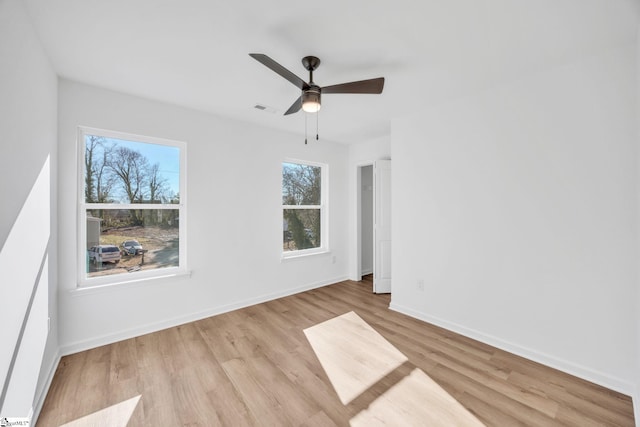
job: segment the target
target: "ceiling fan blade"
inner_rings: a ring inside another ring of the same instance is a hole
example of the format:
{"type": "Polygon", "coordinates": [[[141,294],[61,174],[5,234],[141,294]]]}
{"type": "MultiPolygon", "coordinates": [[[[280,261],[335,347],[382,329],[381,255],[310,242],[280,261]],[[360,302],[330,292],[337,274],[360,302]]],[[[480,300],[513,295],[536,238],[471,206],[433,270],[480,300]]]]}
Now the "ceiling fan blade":
{"type": "Polygon", "coordinates": [[[379,94],[382,92],[384,85],[384,77],[352,82],[323,87],[321,89],[322,94],[340,93],[365,94],[379,94]]]}
{"type": "Polygon", "coordinates": [[[302,99],[301,101],[302,96],[300,96],[291,106],[284,114],[285,115],[289,115],[297,112],[301,109],[302,103],[302,99]]]}
{"type": "Polygon", "coordinates": [[[266,55],[254,53],[250,53],[249,55],[256,60],[272,70],[302,90],[306,89],[309,87],[307,83],[290,71],[266,55]]]}

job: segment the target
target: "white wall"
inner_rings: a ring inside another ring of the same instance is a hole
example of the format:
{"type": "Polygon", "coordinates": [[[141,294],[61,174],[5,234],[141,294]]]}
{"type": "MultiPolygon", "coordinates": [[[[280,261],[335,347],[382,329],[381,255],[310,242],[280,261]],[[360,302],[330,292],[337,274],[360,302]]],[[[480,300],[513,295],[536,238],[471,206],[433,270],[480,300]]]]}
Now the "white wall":
{"type": "Polygon", "coordinates": [[[347,150],[345,146],[324,141],[304,145],[301,134],[287,134],[77,83],[61,80],[59,84],[59,186],[68,190],[59,194],[60,251],[67,253],[76,243],[76,129],[80,125],[184,141],[187,145],[188,223],[187,254],[191,277],[163,279],[101,290],[75,291],[77,283],[75,257],[72,253],[60,259],[60,307],[61,317],[60,340],[63,353],[68,353],[272,298],[345,279],[347,275],[347,225],[341,219],[347,215],[347,150]],[[281,185],[281,163],[286,157],[329,164],[330,210],[330,239],[331,253],[281,261],[280,250],[282,242],[281,185]]]}
{"type": "Polygon", "coordinates": [[[0,403],[0,415],[5,416],[26,417],[42,398],[42,394],[57,359],[57,350],[56,253],[50,249],[56,246],[55,218],[56,122],[57,80],[35,34],[22,1],[16,0],[0,1],[0,199],[2,203],[0,210],[0,299],[2,303],[2,317],[0,331],[0,387],[6,391],[5,399],[0,403]],[[47,319],[51,315],[52,331],[47,335],[47,319]],[[12,362],[15,350],[18,357],[12,362]]]}
{"type": "Polygon", "coordinates": [[[361,185],[358,172],[360,166],[370,164],[379,159],[390,159],[391,147],[390,135],[363,143],[350,145],[349,148],[348,182],[349,206],[349,255],[349,280],[360,280],[359,271],[359,262],[361,255],[361,236],[359,224],[361,212],[358,197],[358,189],[361,185]]]}
{"type": "Polygon", "coordinates": [[[638,188],[636,180],[638,168],[635,43],[630,44],[537,73],[392,123],[394,246],[392,308],[457,331],[627,393],[633,393],[638,354],[637,337],[638,188]],[[417,290],[416,280],[424,278],[425,292],[417,290]]]}

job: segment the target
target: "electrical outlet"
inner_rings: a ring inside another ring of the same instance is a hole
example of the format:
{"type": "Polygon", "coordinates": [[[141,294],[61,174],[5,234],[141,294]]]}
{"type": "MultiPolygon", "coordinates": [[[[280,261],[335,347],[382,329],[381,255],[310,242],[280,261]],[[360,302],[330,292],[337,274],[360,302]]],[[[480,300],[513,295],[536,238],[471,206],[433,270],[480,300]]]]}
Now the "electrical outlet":
{"type": "Polygon", "coordinates": [[[424,280],[422,279],[418,279],[416,285],[417,290],[422,291],[424,291],[424,280]]]}

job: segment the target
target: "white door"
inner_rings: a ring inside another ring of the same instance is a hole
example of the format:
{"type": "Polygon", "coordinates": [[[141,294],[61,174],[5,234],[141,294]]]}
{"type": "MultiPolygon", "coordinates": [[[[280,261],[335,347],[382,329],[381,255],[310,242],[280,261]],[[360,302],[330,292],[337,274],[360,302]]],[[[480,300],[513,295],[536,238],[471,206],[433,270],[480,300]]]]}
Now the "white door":
{"type": "Polygon", "coordinates": [[[374,274],[373,289],[374,293],[391,293],[391,160],[379,160],[374,163],[374,274]]]}

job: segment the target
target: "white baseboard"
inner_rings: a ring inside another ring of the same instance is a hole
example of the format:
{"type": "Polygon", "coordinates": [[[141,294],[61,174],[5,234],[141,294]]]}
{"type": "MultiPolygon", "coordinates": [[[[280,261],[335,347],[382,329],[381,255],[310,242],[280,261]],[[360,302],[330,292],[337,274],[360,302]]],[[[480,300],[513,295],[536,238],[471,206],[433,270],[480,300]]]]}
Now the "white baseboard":
{"type": "Polygon", "coordinates": [[[476,330],[434,317],[404,306],[391,302],[390,309],[451,331],[511,353],[564,372],[632,397],[636,413],[636,420],[640,420],[638,416],[639,409],[636,400],[637,395],[635,385],[630,382],[547,354],[518,345],[476,330]]]}
{"type": "Polygon", "coordinates": [[[49,390],[56,371],[58,366],[61,359],[60,351],[57,352],[50,365],[48,369],[47,377],[45,382],[37,397],[35,406],[33,409],[33,413],[32,417],[31,424],[35,426],[40,413],[49,390]]]}
{"type": "Polygon", "coordinates": [[[297,287],[240,301],[222,306],[216,307],[203,311],[191,313],[173,318],[151,323],[85,340],[64,344],[60,346],[59,353],[62,356],[68,355],[124,340],[191,322],[265,302],[336,283],[347,280],[346,276],[333,279],[312,283],[297,287]]]}
{"type": "Polygon", "coordinates": [[[364,276],[366,275],[373,274],[373,271],[364,271],[359,274],[361,275],[355,274],[357,275],[349,275],[348,280],[355,281],[361,281],[364,276]]]}

